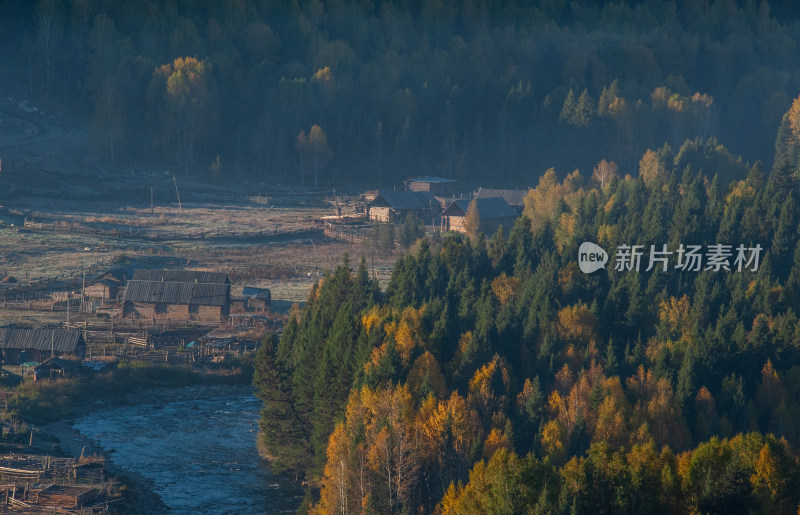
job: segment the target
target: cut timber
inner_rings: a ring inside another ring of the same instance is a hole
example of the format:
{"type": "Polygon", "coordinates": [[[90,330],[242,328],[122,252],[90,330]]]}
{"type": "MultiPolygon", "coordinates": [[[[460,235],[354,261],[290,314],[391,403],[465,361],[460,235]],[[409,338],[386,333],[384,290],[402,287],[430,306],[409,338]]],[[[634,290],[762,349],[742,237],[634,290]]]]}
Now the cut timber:
{"type": "Polygon", "coordinates": [[[37,503],[41,506],[48,506],[66,508],[79,508],[93,501],[97,496],[99,492],[97,489],[78,486],[66,486],[53,484],[40,491],[37,495],[37,503]]]}

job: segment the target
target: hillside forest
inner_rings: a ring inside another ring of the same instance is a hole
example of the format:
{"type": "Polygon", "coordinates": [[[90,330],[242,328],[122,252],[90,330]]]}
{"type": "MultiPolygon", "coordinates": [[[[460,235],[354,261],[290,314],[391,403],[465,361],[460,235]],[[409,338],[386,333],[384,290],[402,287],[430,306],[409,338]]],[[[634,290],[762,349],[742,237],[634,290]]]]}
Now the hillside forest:
{"type": "MultiPolygon", "coordinates": [[[[526,198],[524,213],[513,226],[489,236],[452,234],[422,238],[397,261],[384,293],[370,277],[366,263],[352,264],[346,259],[313,288],[304,307],[295,309],[281,337],[269,336],[258,351],[254,384],[262,401],[261,444],[276,467],[306,478],[310,486],[302,511],[314,513],[795,513],[800,503],[800,320],[800,184],[794,163],[784,157],[769,171],[758,163],[748,168],[745,177],[724,187],[719,178],[702,172],[727,154],[719,148],[701,147],[690,156],[673,153],[667,145],[641,156],[638,175],[585,176],[576,171],[561,180],[553,169],[546,172],[526,198]],[[615,252],[627,244],[670,250],[669,261],[639,268],[615,266],[615,252]],[[692,245],[730,245],[728,257],[693,267],[681,266],[677,248],[692,245]],[[613,256],[605,269],[589,274],[578,269],[578,246],[595,241],[613,256]],[[737,267],[734,248],[763,249],[757,260],[737,267]]],[[[790,139],[776,142],[785,154],[797,156],[799,97],[784,118],[790,139]]]]}
{"type": "MultiPolygon", "coordinates": [[[[797,63],[800,23],[790,0],[612,1],[479,2],[472,0],[301,0],[285,1],[263,0],[10,0],[0,4],[0,48],[4,91],[28,98],[48,112],[65,112],[85,121],[95,154],[115,163],[168,166],[192,175],[296,184],[354,184],[366,179],[386,186],[417,175],[440,175],[473,184],[534,186],[543,171],[553,166],[564,176],[576,168],[588,173],[602,158],[617,163],[623,173],[636,174],[639,155],[668,143],[676,153],[684,142],[723,144],[746,163],[772,164],[774,135],[800,86],[797,63]]],[[[744,178],[728,170],[717,170],[722,185],[744,178]]]]}

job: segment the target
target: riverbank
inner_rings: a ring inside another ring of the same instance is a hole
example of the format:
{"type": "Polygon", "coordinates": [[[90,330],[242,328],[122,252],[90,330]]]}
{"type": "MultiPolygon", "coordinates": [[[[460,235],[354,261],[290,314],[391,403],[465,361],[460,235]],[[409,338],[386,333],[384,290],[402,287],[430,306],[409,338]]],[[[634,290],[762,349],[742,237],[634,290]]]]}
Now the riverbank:
{"type": "Polygon", "coordinates": [[[219,397],[233,388],[240,389],[250,384],[252,376],[248,368],[205,370],[193,370],[182,367],[129,364],[119,369],[90,377],[26,383],[19,386],[15,396],[21,403],[14,408],[17,415],[24,420],[35,420],[39,429],[37,439],[56,440],[61,455],[74,456],[104,455],[107,471],[119,479],[124,498],[116,507],[121,513],[168,513],[168,508],[155,490],[153,481],[138,473],[125,469],[114,462],[114,449],[105,449],[95,440],[74,429],[75,420],[103,409],[141,404],[161,405],[175,401],[219,397]]]}
{"type": "Polygon", "coordinates": [[[137,361],[122,362],[109,371],[42,381],[26,381],[14,388],[9,401],[11,416],[26,422],[41,425],[82,415],[96,408],[119,402],[137,402],[139,398],[154,389],[165,387],[171,388],[198,385],[219,385],[250,384],[252,380],[252,362],[247,360],[226,367],[197,369],[186,365],[175,365],[137,361]]]}
{"type": "MultiPolygon", "coordinates": [[[[105,449],[94,439],[81,433],[74,427],[75,418],[68,418],[49,423],[40,427],[40,433],[55,438],[58,442],[60,451],[65,455],[77,457],[82,456],[100,455],[104,457],[106,470],[117,477],[123,486],[125,501],[118,506],[123,513],[168,513],[169,509],[155,490],[154,482],[141,474],[126,469],[116,464],[114,460],[115,449],[105,449]]],[[[142,393],[124,395],[109,402],[95,404],[84,416],[94,411],[111,407],[128,406],[139,404],[163,404],[176,401],[213,397],[223,395],[230,389],[230,385],[210,384],[200,384],[192,386],[159,387],[142,393]]]]}
{"type": "Polygon", "coordinates": [[[196,385],[182,388],[158,388],[135,398],[129,396],[75,420],[64,420],[46,425],[41,430],[59,439],[63,451],[75,455],[96,453],[105,456],[108,469],[128,486],[125,490],[126,502],[118,505],[122,513],[173,513],[177,514],[222,512],[235,513],[294,513],[302,499],[302,490],[289,478],[273,475],[267,462],[255,452],[260,403],[252,394],[251,388],[243,385],[196,385]]]}

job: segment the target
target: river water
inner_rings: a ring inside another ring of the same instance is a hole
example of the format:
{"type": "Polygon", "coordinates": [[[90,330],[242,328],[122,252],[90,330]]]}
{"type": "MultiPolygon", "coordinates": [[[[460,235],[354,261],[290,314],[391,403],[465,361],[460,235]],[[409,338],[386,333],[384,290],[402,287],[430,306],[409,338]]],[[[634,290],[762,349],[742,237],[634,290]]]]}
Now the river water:
{"type": "Polygon", "coordinates": [[[260,402],[253,396],[251,388],[238,386],[221,389],[177,389],[169,402],[145,402],[134,405],[99,409],[75,422],[75,429],[104,448],[116,465],[152,480],[156,492],[173,513],[182,514],[211,513],[248,514],[294,512],[302,501],[302,490],[293,482],[270,474],[268,464],[257,452],[256,443],[260,402]]]}

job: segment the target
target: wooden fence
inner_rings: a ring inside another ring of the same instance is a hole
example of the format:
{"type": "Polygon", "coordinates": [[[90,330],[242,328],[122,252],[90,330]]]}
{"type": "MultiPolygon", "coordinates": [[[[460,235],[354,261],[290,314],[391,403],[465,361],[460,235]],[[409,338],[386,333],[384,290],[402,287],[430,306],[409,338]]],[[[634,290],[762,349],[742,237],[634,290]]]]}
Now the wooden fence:
{"type": "Polygon", "coordinates": [[[334,239],[351,243],[361,243],[368,240],[368,237],[362,232],[327,223],[324,226],[323,232],[325,236],[334,239]]]}

